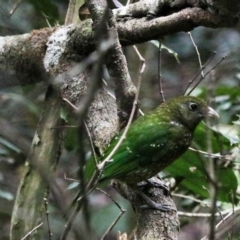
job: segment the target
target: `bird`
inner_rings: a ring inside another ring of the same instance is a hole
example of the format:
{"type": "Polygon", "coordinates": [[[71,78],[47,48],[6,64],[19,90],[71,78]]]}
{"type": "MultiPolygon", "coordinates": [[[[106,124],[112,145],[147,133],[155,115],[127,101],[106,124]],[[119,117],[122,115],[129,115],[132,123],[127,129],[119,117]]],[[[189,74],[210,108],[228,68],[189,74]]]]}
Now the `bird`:
{"type": "MultiPolygon", "coordinates": [[[[159,105],[156,109],[145,115],[139,118],[131,124],[124,139],[109,161],[104,166],[99,182],[100,183],[106,182],[113,179],[122,181],[131,186],[133,186],[154,176],[163,170],[186,152],[191,144],[194,134],[195,129],[201,121],[210,118],[219,118],[218,114],[213,108],[209,107],[205,101],[199,98],[191,96],[179,96],[166,101],[159,105]]],[[[103,161],[112,151],[121,137],[122,133],[120,131],[112,140],[98,161],[103,161]]],[[[89,171],[86,166],[87,175],[94,170],[89,171]]]]}

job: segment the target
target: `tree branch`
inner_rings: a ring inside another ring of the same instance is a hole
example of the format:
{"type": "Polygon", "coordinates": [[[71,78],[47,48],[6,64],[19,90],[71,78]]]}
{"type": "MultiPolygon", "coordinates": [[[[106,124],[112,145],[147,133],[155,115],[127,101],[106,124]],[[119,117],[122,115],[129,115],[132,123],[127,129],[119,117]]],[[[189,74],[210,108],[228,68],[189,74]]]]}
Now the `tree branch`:
{"type": "MultiPolygon", "coordinates": [[[[177,215],[176,207],[173,201],[170,196],[166,195],[163,189],[152,187],[148,187],[144,190],[144,194],[150,198],[153,202],[160,204],[168,205],[172,210],[164,212],[159,210],[149,208],[145,209],[142,206],[146,204],[136,191],[136,190],[124,184],[114,181],[113,183],[113,187],[116,188],[119,193],[127,199],[128,199],[132,206],[135,212],[136,216],[136,227],[132,235],[135,235],[130,239],[136,239],[140,240],[149,239],[168,239],[177,240],[179,231],[179,223],[177,215]]],[[[155,178],[150,178],[154,180],[152,181],[158,182],[159,180],[155,178]]]]}
{"type": "MultiPolygon", "coordinates": [[[[11,223],[11,240],[20,239],[37,226],[42,220],[42,215],[44,199],[50,186],[53,181],[53,173],[59,157],[62,139],[61,134],[56,127],[61,124],[60,113],[60,109],[61,101],[57,98],[56,93],[52,92],[46,103],[46,108],[40,121],[33,140],[32,143],[32,147],[24,170],[24,174],[18,189],[16,200],[14,206],[11,223]]],[[[31,234],[38,237],[42,229],[39,229],[31,234]]]]}
{"type": "MultiPolygon", "coordinates": [[[[47,79],[48,75],[46,70],[43,65],[43,58],[45,53],[47,41],[51,39],[51,34],[56,32],[61,33],[59,41],[64,43],[63,47],[69,50],[66,53],[68,58],[73,64],[82,60],[95,48],[94,39],[94,32],[92,29],[92,21],[89,19],[78,25],[61,26],[49,29],[47,28],[33,31],[32,33],[0,38],[0,88],[12,86],[31,84],[47,79]],[[12,83],[8,80],[11,75],[12,83]]],[[[236,14],[239,10],[239,5],[233,8],[233,4],[223,0],[216,3],[214,7],[224,6],[226,10],[221,10],[220,13],[233,13],[231,14],[217,14],[202,8],[196,7],[179,9],[174,6],[173,9],[175,12],[162,16],[155,15],[153,19],[146,16],[139,18],[129,17],[131,18],[117,18],[117,25],[116,25],[121,45],[131,45],[155,39],[159,39],[166,35],[172,34],[181,31],[189,31],[199,26],[214,28],[229,27],[234,26],[238,21],[236,14]]],[[[207,8],[213,9],[213,5],[214,1],[209,0],[207,8]]],[[[187,6],[179,4],[183,1],[174,1],[176,6],[187,6]]],[[[200,2],[191,0],[191,2],[200,2]]]]}

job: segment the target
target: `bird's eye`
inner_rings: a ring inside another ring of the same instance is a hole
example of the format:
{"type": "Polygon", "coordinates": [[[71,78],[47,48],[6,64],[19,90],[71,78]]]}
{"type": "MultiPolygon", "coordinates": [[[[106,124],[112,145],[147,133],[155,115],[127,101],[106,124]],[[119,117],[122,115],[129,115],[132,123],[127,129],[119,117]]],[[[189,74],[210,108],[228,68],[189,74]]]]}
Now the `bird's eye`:
{"type": "Polygon", "coordinates": [[[196,111],[198,108],[198,104],[197,103],[193,103],[193,102],[189,104],[189,109],[192,111],[196,111]]]}

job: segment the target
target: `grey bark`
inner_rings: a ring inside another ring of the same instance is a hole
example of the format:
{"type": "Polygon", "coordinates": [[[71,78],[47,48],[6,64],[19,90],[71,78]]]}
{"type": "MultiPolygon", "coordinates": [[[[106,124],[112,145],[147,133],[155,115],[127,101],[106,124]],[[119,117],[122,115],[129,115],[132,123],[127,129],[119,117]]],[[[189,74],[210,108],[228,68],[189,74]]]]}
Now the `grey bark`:
{"type": "MultiPolygon", "coordinates": [[[[68,32],[71,37],[65,40],[69,50],[69,60],[75,62],[79,62],[85,58],[88,54],[94,50],[94,32],[92,28],[92,21],[88,19],[80,24],[76,25],[61,26],[56,28],[36,30],[31,33],[27,34],[8,37],[0,37],[0,88],[12,86],[31,84],[47,79],[48,75],[43,66],[43,58],[48,40],[52,33],[59,30],[68,32]],[[9,80],[10,76],[11,82],[9,80]]],[[[130,45],[164,37],[166,35],[172,34],[181,31],[189,31],[199,26],[214,28],[231,27],[238,23],[239,4],[237,0],[229,1],[222,0],[216,1],[175,1],[163,1],[172,7],[173,12],[169,11],[168,15],[158,15],[151,18],[146,18],[149,11],[152,15],[152,9],[145,5],[146,10],[143,16],[139,18],[133,17],[135,13],[126,18],[126,16],[117,18],[117,27],[120,43],[123,45],[130,45]]],[[[122,7],[115,11],[115,16],[120,15],[122,7]]],[[[163,2],[154,0],[151,6],[163,2]]],[[[130,6],[125,9],[130,9],[130,6]]],[[[134,4],[140,4],[141,2],[134,4]]]]}

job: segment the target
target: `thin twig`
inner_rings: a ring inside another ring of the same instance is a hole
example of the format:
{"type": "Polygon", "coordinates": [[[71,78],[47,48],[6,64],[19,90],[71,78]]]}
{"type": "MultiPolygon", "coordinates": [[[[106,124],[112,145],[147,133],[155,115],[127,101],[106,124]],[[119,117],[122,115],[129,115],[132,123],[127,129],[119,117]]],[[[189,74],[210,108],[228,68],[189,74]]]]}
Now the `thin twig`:
{"type": "MultiPolygon", "coordinates": [[[[96,152],[95,151],[94,146],[90,132],[87,125],[85,121],[84,120],[84,124],[87,134],[91,147],[91,148],[94,158],[96,166],[97,166],[98,163],[97,160],[96,152]]],[[[63,98],[63,100],[69,104],[72,108],[78,112],[79,111],[78,107],[77,107],[68,100],[69,99],[63,98]]],[[[73,127],[77,127],[75,126],[70,126],[73,127]]]]}
{"type": "Polygon", "coordinates": [[[77,182],[79,183],[79,180],[71,178],[68,178],[64,172],[64,179],[68,181],[77,182]]]}
{"type": "Polygon", "coordinates": [[[194,40],[191,34],[191,32],[188,32],[189,35],[195,49],[198,57],[199,65],[200,67],[201,75],[204,79],[204,75],[205,76],[203,71],[204,67],[202,64],[201,58],[197,45],[196,45],[194,40]]]}
{"type": "Polygon", "coordinates": [[[13,16],[12,15],[23,1],[24,0],[17,0],[14,5],[12,9],[9,13],[9,17],[13,16]]]}
{"type": "Polygon", "coordinates": [[[197,83],[195,85],[186,95],[190,95],[192,92],[199,84],[209,73],[219,65],[222,61],[226,59],[226,56],[224,56],[220,59],[222,60],[220,60],[207,72],[206,73],[203,79],[203,77],[201,77],[197,83]]]}
{"type": "Polygon", "coordinates": [[[104,234],[101,239],[102,240],[104,240],[108,232],[110,232],[112,229],[116,224],[125,212],[120,212],[118,216],[114,221],[109,227],[104,234]]]}
{"type": "Polygon", "coordinates": [[[233,156],[231,155],[222,155],[219,153],[209,153],[205,151],[199,150],[191,147],[187,148],[192,151],[197,152],[203,154],[207,157],[214,158],[223,159],[227,161],[234,161],[233,158],[233,156]]]}
{"type": "Polygon", "coordinates": [[[195,202],[199,203],[203,206],[211,207],[209,206],[211,205],[203,201],[197,199],[193,197],[181,194],[175,193],[171,193],[172,196],[177,197],[188,199],[189,199],[195,202]]]}
{"type": "Polygon", "coordinates": [[[84,124],[87,134],[91,147],[92,152],[94,159],[96,167],[98,165],[97,156],[95,151],[94,146],[90,132],[87,125],[85,121],[84,120],[84,124]]]}
{"type": "Polygon", "coordinates": [[[141,63],[140,66],[140,72],[138,73],[142,74],[144,71],[146,66],[145,62],[145,58],[143,58],[143,57],[136,46],[137,45],[133,45],[133,48],[136,53],[138,56],[141,63]]]}
{"type": "Polygon", "coordinates": [[[121,205],[115,200],[112,198],[112,196],[103,190],[99,188],[97,188],[95,189],[101,192],[110,198],[113,203],[118,207],[120,211],[124,212],[127,210],[123,209],[122,209],[121,205]]]}
{"type": "MultiPolygon", "coordinates": [[[[133,45],[133,48],[138,56],[140,61],[139,72],[139,76],[138,83],[139,81],[139,86],[137,86],[138,95],[140,90],[141,84],[141,78],[140,80],[141,75],[144,71],[146,67],[146,62],[144,57],[143,59],[143,57],[136,46],[137,45],[133,45]]],[[[139,113],[143,116],[144,114],[140,108],[138,108],[139,113]]]]}
{"type": "MultiPolygon", "coordinates": [[[[77,203],[75,207],[72,211],[73,212],[69,214],[67,222],[65,226],[65,228],[61,238],[61,240],[65,240],[68,234],[77,215],[81,209],[83,205],[84,198],[86,198],[94,189],[93,179],[97,179],[99,178],[95,177],[96,171],[95,171],[94,175],[89,183],[86,187],[85,189],[84,196],[80,190],[75,198],[77,203]]],[[[74,199],[73,205],[75,204],[75,200],[74,199]]],[[[96,181],[94,182],[96,182],[95,184],[98,182],[96,181]]],[[[100,174],[99,175],[100,177],[100,174]]]]}
{"type": "Polygon", "coordinates": [[[96,189],[104,194],[109,197],[114,204],[119,208],[120,212],[120,213],[114,221],[105,232],[101,238],[101,240],[104,240],[106,236],[113,228],[114,227],[121,217],[126,211],[127,210],[123,209],[122,208],[118,202],[117,201],[113,199],[111,195],[99,188],[96,188],[96,189]]]}
{"type": "Polygon", "coordinates": [[[44,203],[46,216],[48,229],[48,236],[49,240],[53,239],[52,238],[52,235],[50,227],[49,217],[48,204],[48,199],[46,198],[44,198],[44,203]]]}
{"type": "MultiPolygon", "coordinates": [[[[213,180],[209,174],[208,170],[207,172],[207,166],[206,168],[205,161],[206,159],[200,152],[196,151],[196,153],[197,153],[200,160],[200,162],[202,165],[202,170],[204,173],[206,177],[209,181],[211,184],[218,184],[214,181],[213,180]]],[[[198,148],[198,145],[194,142],[192,142],[192,146],[195,146],[193,147],[198,148]]],[[[208,190],[207,188],[206,190],[208,190]]]]}
{"type": "MultiPolygon", "coordinates": [[[[187,86],[185,90],[183,95],[190,95],[185,93],[187,92],[187,91],[190,86],[195,80],[199,75],[200,74],[201,74],[202,69],[200,69],[197,73],[195,77],[191,80],[189,81],[187,86]]],[[[215,50],[207,61],[203,66],[203,69],[205,69],[207,65],[211,62],[213,58],[216,54],[215,50]]]]}
{"type": "MultiPolygon", "coordinates": [[[[191,217],[203,218],[207,218],[211,217],[211,213],[194,213],[186,212],[178,211],[178,215],[180,216],[191,217]]],[[[226,215],[230,213],[233,214],[233,213],[232,209],[228,209],[228,210],[221,211],[220,213],[218,212],[217,212],[213,215],[216,217],[220,217],[222,215],[226,215]]],[[[235,209],[235,214],[236,212],[236,211],[240,211],[240,207],[236,208],[235,209]]]]}
{"type": "Polygon", "coordinates": [[[33,232],[37,230],[37,229],[43,225],[43,222],[40,223],[40,224],[35,227],[22,238],[21,239],[21,240],[25,240],[26,239],[30,236],[31,236],[33,232]]]}
{"type": "Polygon", "coordinates": [[[62,98],[65,102],[69,104],[72,108],[78,112],[79,111],[78,107],[77,107],[73,104],[66,98],[62,98]]]}
{"type": "MultiPolygon", "coordinates": [[[[211,206],[211,210],[210,225],[209,238],[212,240],[216,239],[215,238],[215,225],[216,219],[214,213],[218,210],[217,205],[218,188],[219,189],[217,182],[218,181],[215,170],[215,162],[210,160],[212,159],[209,156],[207,161],[208,165],[206,167],[206,171],[208,171],[211,180],[210,185],[211,206]]],[[[213,134],[210,128],[207,128],[207,134],[206,132],[207,142],[207,152],[211,154],[212,152],[212,136],[213,134]]],[[[210,86],[208,94],[211,96],[213,95],[213,87],[210,86]]],[[[209,119],[207,119],[207,124],[208,126],[209,119]]]]}
{"type": "Polygon", "coordinates": [[[232,214],[233,216],[235,212],[234,209],[226,215],[218,224],[216,224],[215,228],[217,229],[220,225],[226,221],[226,219],[228,219],[232,214]]]}
{"type": "Polygon", "coordinates": [[[163,89],[162,82],[161,67],[161,63],[162,47],[162,40],[159,40],[158,56],[158,72],[159,88],[159,92],[162,99],[162,102],[165,102],[164,94],[163,89]]]}
{"type": "Polygon", "coordinates": [[[74,128],[78,128],[78,126],[74,125],[64,125],[62,126],[52,127],[48,129],[63,129],[74,128]]]}
{"type": "MultiPolygon", "coordinates": [[[[220,226],[227,221],[230,217],[235,215],[239,210],[240,212],[240,207],[236,208],[234,211],[234,209],[223,211],[220,213],[223,215],[227,214],[226,216],[222,218],[220,222],[215,226],[216,233],[219,233],[217,232],[222,231],[222,228],[219,229],[219,225],[220,226]]],[[[207,236],[205,236],[202,238],[200,239],[202,240],[206,240],[210,239],[209,236],[205,235],[207,236]]],[[[234,220],[233,218],[232,222],[234,220]]]]}

